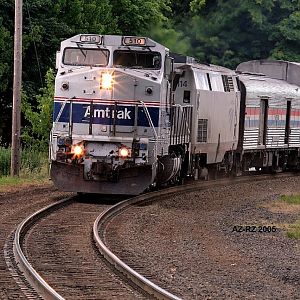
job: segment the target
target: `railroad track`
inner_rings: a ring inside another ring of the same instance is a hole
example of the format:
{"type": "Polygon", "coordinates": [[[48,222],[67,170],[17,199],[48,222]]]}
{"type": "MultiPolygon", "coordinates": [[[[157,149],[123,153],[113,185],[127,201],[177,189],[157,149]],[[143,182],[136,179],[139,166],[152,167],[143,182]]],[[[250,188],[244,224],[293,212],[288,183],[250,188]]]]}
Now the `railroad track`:
{"type": "MultiPolygon", "coordinates": [[[[46,299],[147,299],[151,297],[161,299],[180,299],[166,290],[172,290],[168,287],[162,288],[152,282],[136,272],[117,257],[109,250],[105,243],[106,227],[114,217],[133,206],[155,201],[170,196],[175,193],[202,190],[218,186],[236,184],[251,181],[260,181],[292,176],[291,173],[283,173],[275,176],[269,175],[242,177],[235,180],[223,179],[218,181],[202,182],[184,186],[175,187],[151,193],[128,199],[113,206],[107,204],[79,203],[70,198],[49,206],[30,216],[19,225],[14,236],[14,253],[16,262],[37,293],[46,299]],[[91,244],[90,224],[96,219],[93,226],[93,238],[102,254],[101,258],[91,244]],[[43,242],[46,246],[41,254],[40,246],[43,242]],[[28,247],[31,243],[36,243],[37,247],[28,247]],[[55,235],[46,235],[55,229],[55,235]],[[117,275],[112,274],[112,269],[117,270],[117,275]],[[33,229],[42,228],[43,233],[33,229]],[[76,261],[72,260],[71,254],[76,257],[76,261]],[[58,221],[61,217],[63,221],[59,225],[58,221]],[[106,259],[106,263],[101,260],[102,256],[106,259]],[[73,236],[68,236],[69,232],[73,232],[73,236]],[[122,283],[126,278],[126,284],[122,283]],[[111,265],[110,269],[107,264],[111,265]]],[[[31,297],[36,300],[36,294],[31,297]]],[[[134,266],[134,262],[129,263],[134,266]]]]}

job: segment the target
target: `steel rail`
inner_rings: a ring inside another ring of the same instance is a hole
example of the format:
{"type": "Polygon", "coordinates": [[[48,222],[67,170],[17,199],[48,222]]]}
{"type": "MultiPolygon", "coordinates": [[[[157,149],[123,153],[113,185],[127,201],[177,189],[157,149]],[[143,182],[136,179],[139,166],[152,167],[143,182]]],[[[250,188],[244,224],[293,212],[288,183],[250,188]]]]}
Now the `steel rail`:
{"type": "Polygon", "coordinates": [[[248,181],[260,181],[276,179],[283,177],[287,177],[291,175],[285,174],[275,176],[269,175],[260,175],[241,177],[234,180],[224,179],[198,183],[174,187],[159,191],[141,195],[122,201],[101,213],[95,221],[93,227],[93,238],[100,252],[109,263],[131,281],[144,291],[158,299],[169,300],[183,300],[180,298],[163,289],[135,271],[125,263],[110,250],[100,236],[99,232],[104,233],[106,224],[115,216],[128,209],[134,204],[146,202],[157,201],[160,196],[168,196],[180,192],[189,192],[202,190],[218,186],[222,186],[226,184],[230,185],[247,182],[248,181]]]}
{"type": "Polygon", "coordinates": [[[44,215],[50,210],[52,211],[62,206],[67,204],[72,201],[72,198],[67,198],[65,199],[50,205],[36,212],[28,217],[17,227],[14,238],[13,249],[14,254],[16,262],[18,266],[25,276],[28,281],[35,290],[43,297],[48,300],[64,300],[64,298],[55,291],[37,272],[28,261],[25,256],[22,249],[22,242],[26,233],[31,226],[40,218],[44,215]]]}
{"type": "Polygon", "coordinates": [[[103,231],[106,223],[114,216],[129,208],[132,205],[136,204],[155,200],[159,197],[164,196],[168,196],[172,194],[184,191],[186,192],[196,190],[202,189],[202,184],[195,187],[195,184],[192,184],[184,186],[179,186],[168,188],[168,189],[141,195],[136,197],[125,200],[113,206],[102,213],[98,217],[94,222],[93,231],[93,236],[96,243],[98,247],[100,252],[108,262],[126,277],[135,284],[150,295],[158,299],[164,299],[181,300],[182,299],[163,289],[135,271],[126,264],[118,257],[108,249],[104,242],[99,235],[99,231],[103,231]]]}
{"type": "MultiPolygon", "coordinates": [[[[166,299],[181,300],[181,299],[156,285],[132,269],[109,250],[99,236],[99,232],[104,230],[104,225],[113,217],[125,210],[130,208],[130,206],[139,203],[156,201],[163,196],[168,196],[180,192],[187,192],[203,190],[213,187],[242,183],[249,181],[257,181],[270,180],[278,178],[292,176],[286,173],[273,176],[268,175],[243,177],[233,180],[224,179],[205,182],[202,181],[197,183],[173,187],[167,189],[138,196],[121,202],[113,206],[98,216],[93,226],[93,233],[94,239],[101,253],[107,261],[134,283],[147,293],[159,299],[166,299]]],[[[57,209],[72,202],[72,197],[71,197],[47,206],[34,213],[21,222],[15,231],[13,247],[14,256],[18,267],[23,273],[30,285],[43,297],[48,300],[64,300],[64,298],[53,289],[31,265],[23,253],[22,244],[27,231],[35,222],[52,211],[57,209]]]]}

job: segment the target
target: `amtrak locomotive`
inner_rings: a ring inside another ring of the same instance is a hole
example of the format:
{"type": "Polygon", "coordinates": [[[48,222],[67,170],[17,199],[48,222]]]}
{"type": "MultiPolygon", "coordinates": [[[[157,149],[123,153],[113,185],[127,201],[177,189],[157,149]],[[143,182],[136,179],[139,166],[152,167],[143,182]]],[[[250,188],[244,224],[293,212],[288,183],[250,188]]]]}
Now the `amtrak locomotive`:
{"type": "Polygon", "coordinates": [[[300,131],[298,121],[299,100],[298,83],[291,79],[300,69],[295,65],[284,62],[269,62],[264,66],[262,62],[240,64],[237,72],[218,66],[199,64],[193,58],[170,53],[167,48],[146,37],[82,34],[63,41],[57,56],[57,73],[55,87],[54,109],[50,145],[51,177],[58,189],[69,191],[110,194],[139,194],[152,185],[158,186],[172,182],[180,182],[187,176],[192,176],[196,179],[212,177],[219,172],[239,174],[250,168],[279,170],[290,167],[297,168],[299,163],[300,131]]]}
{"type": "Polygon", "coordinates": [[[62,190],[112,194],[139,194],[157,180],[157,176],[160,169],[161,181],[167,181],[173,178],[179,171],[181,157],[175,156],[169,157],[170,135],[171,130],[170,119],[171,104],[170,100],[171,90],[170,86],[171,66],[168,49],[148,38],[114,36],[108,35],[77,35],[61,43],[61,50],[57,54],[57,74],[55,88],[54,111],[53,127],[51,133],[50,151],[51,161],[51,177],[56,185],[62,190]],[[168,157],[159,167],[158,158],[168,157]],[[165,162],[169,166],[164,168],[165,162]]]}

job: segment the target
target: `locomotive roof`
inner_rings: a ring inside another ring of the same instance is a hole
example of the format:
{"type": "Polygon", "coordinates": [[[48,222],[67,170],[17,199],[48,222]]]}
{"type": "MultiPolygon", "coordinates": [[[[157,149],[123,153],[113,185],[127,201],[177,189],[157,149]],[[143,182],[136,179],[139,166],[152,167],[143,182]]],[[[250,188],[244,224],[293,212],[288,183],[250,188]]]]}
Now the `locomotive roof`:
{"type": "Polygon", "coordinates": [[[81,46],[85,45],[89,47],[94,47],[96,48],[100,46],[106,47],[107,46],[111,46],[118,47],[118,46],[138,48],[153,49],[160,51],[170,51],[166,47],[151,39],[152,38],[144,37],[133,36],[111,35],[87,34],[78,34],[67,39],[61,42],[61,47],[81,45],[81,46]]]}
{"type": "Polygon", "coordinates": [[[263,97],[281,99],[293,98],[294,99],[300,99],[300,90],[299,86],[289,83],[285,81],[272,78],[265,76],[261,76],[252,74],[242,74],[238,77],[244,84],[246,88],[248,96],[252,98],[263,97]]]}
{"type": "MultiPolygon", "coordinates": [[[[176,68],[182,68],[180,69],[189,68],[201,70],[206,72],[210,72],[209,71],[231,75],[236,75],[235,71],[232,70],[225,67],[209,64],[203,64],[195,62],[193,63],[189,63],[182,65],[181,65],[176,68]]],[[[176,67],[176,64],[175,65],[176,67]]]]}

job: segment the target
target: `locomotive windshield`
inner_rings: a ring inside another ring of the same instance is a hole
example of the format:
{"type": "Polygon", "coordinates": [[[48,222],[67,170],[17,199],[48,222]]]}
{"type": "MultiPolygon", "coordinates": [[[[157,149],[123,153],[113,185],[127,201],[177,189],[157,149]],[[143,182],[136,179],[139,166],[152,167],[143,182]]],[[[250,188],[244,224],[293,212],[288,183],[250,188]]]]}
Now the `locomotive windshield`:
{"type": "Polygon", "coordinates": [[[113,59],[113,63],[115,67],[126,67],[130,68],[151,69],[160,69],[161,67],[161,56],[159,52],[142,51],[124,50],[118,50],[114,51],[113,59]]]}
{"type": "Polygon", "coordinates": [[[109,51],[105,49],[99,49],[101,48],[96,49],[78,48],[66,48],[64,51],[63,59],[63,63],[66,65],[87,66],[106,66],[108,63],[109,55],[109,51]]]}

